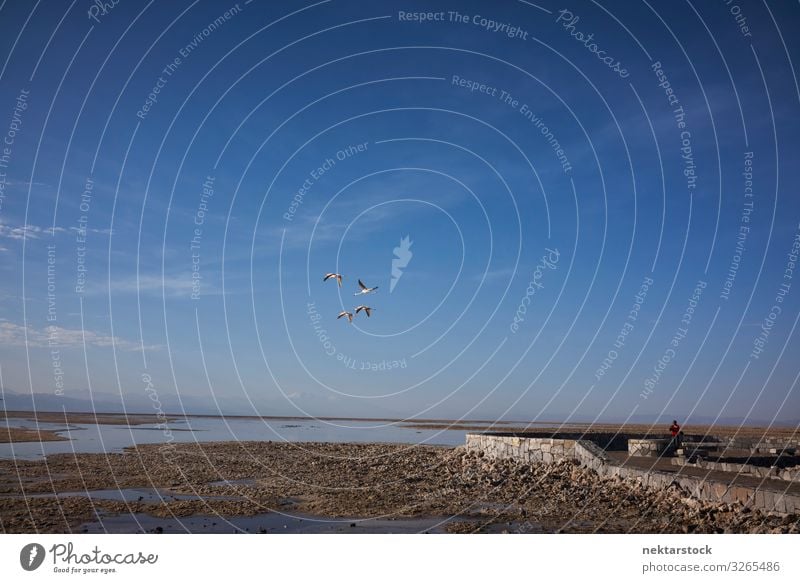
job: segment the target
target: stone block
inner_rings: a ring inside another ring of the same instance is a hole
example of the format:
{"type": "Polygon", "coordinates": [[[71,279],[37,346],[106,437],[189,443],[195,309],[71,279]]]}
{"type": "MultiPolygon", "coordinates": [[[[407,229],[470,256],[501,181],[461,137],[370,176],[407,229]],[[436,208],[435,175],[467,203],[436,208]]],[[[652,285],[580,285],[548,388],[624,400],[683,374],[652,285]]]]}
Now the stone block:
{"type": "Polygon", "coordinates": [[[755,496],[754,507],[758,509],[763,509],[765,499],[763,490],[757,490],[755,496]]]}
{"type": "Polygon", "coordinates": [[[764,498],[764,509],[767,511],[773,511],[775,504],[775,494],[772,492],[767,490],[763,490],[764,498]]]}
{"type": "Polygon", "coordinates": [[[746,496],[742,496],[741,493],[740,488],[736,486],[732,486],[728,491],[726,497],[726,502],[734,503],[737,502],[743,502],[746,500],[746,496]]]}

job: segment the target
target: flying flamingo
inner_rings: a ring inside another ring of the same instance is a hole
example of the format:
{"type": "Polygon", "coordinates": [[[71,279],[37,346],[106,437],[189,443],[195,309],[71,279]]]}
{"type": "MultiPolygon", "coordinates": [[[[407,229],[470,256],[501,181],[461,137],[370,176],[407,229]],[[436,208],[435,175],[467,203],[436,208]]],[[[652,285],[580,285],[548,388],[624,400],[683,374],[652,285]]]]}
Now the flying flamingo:
{"type": "Polygon", "coordinates": [[[366,313],[367,317],[371,317],[371,311],[375,309],[364,305],[360,305],[355,308],[355,313],[357,314],[363,310],[366,313]]]}
{"type": "Polygon", "coordinates": [[[369,293],[373,292],[378,289],[378,286],[372,287],[367,287],[359,278],[358,283],[358,284],[361,289],[359,292],[354,293],[355,296],[368,294],[369,293]]]}
{"type": "Polygon", "coordinates": [[[324,276],[323,281],[326,281],[331,278],[335,278],[337,281],[340,288],[342,285],[342,275],[337,273],[328,273],[324,276]]]}

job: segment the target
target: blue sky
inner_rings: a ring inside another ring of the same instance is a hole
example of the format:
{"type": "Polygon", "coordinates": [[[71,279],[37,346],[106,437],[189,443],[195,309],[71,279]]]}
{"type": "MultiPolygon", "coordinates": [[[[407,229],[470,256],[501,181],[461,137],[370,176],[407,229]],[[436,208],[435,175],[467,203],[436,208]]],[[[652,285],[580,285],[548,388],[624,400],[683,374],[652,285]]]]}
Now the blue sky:
{"type": "Polygon", "coordinates": [[[144,395],[146,374],[165,403],[179,398],[189,410],[282,414],[604,420],[655,415],[788,420],[800,417],[796,330],[800,285],[787,275],[800,218],[796,189],[800,98],[796,74],[798,7],[785,3],[615,3],[365,2],[253,3],[121,3],[89,19],[90,3],[35,4],[7,1],[0,8],[0,133],[14,136],[5,162],[0,216],[0,360],[3,390],[82,398],[92,394],[134,403],[144,395]],[[357,278],[380,289],[365,299],[376,311],[349,324],[335,315],[354,306],[357,278]],[[407,235],[412,253],[390,293],[394,250],[407,235]],[[345,275],[342,290],[321,275],[336,270],[345,275]],[[408,21],[409,13],[434,12],[440,20],[408,21]]]}

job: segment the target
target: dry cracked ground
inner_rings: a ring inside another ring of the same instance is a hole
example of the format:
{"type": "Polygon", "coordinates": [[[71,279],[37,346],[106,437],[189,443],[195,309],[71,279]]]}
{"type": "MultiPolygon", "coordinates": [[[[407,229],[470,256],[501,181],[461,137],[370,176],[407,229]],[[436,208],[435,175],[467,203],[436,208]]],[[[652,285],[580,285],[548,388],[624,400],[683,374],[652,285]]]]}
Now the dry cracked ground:
{"type": "Polygon", "coordinates": [[[702,503],[689,497],[677,487],[662,491],[646,490],[634,481],[599,478],[594,472],[567,461],[550,465],[531,465],[509,460],[490,460],[460,448],[373,444],[233,442],[219,443],[139,446],[118,454],[55,454],[42,461],[0,460],[0,531],[11,533],[50,532],[57,533],[80,532],[80,525],[96,519],[96,515],[145,513],[162,519],[211,514],[223,517],[252,516],[275,510],[325,517],[448,517],[448,532],[580,532],[705,533],[800,532],[800,517],[761,514],[738,505],[702,503]],[[200,499],[152,501],[145,500],[121,501],[89,499],[82,491],[151,487],[175,494],[199,494],[200,499]],[[53,493],[78,493],[57,499],[53,493]]]}

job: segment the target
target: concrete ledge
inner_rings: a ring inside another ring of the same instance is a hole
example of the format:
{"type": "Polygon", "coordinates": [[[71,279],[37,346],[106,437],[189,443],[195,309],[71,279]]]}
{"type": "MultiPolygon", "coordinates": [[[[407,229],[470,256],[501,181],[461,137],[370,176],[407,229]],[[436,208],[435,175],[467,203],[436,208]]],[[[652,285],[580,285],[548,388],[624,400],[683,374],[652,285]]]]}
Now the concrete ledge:
{"type": "Polygon", "coordinates": [[[759,466],[751,464],[724,462],[716,462],[698,459],[695,463],[690,463],[684,458],[675,458],[671,460],[672,465],[691,467],[719,471],[731,472],[761,478],[778,479],[793,482],[800,482],[800,468],[783,468],[772,466],[759,466]]]}
{"type": "Polygon", "coordinates": [[[614,462],[598,444],[586,439],[560,439],[553,437],[525,437],[517,435],[487,434],[466,434],[466,450],[483,453],[486,457],[502,459],[514,459],[528,463],[553,463],[566,459],[576,460],[581,465],[595,471],[600,477],[634,479],[647,488],[662,489],[678,487],[688,495],[700,500],[724,503],[740,503],[753,509],[784,514],[800,513],[800,495],[787,493],[784,488],[769,483],[757,488],[702,477],[656,470],[624,466],[614,462]]]}
{"type": "Polygon", "coordinates": [[[664,438],[659,439],[628,439],[627,448],[629,455],[648,457],[658,457],[666,451],[671,441],[670,439],[664,438]]]}

